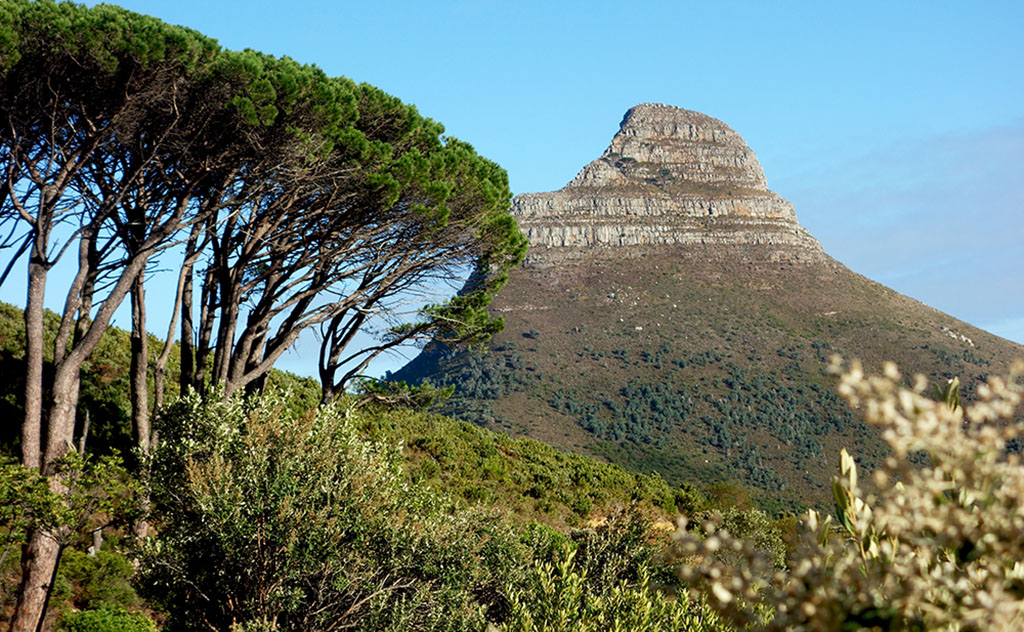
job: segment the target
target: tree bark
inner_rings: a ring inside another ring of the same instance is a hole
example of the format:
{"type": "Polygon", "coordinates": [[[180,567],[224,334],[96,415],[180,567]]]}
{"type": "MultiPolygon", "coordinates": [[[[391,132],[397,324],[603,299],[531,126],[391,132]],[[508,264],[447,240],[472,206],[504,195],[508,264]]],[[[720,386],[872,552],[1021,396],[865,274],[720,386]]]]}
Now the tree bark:
{"type": "Polygon", "coordinates": [[[103,527],[95,528],[91,533],[91,545],[88,551],[89,556],[94,556],[101,551],[104,539],[103,536],[103,527]]]}
{"type": "Polygon", "coordinates": [[[90,414],[88,409],[85,409],[83,415],[82,432],[79,439],[78,450],[79,454],[84,457],[86,445],[90,428],[90,414]]]}
{"type": "Polygon", "coordinates": [[[201,294],[202,305],[200,311],[200,320],[197,350],[195,356],[195,366],[192,386],[199,392],[205,394],[205,384],[206,374],[210,353],[210,347],[217,311],[217,289],[213,282],[213,271],[209,269],[205,273],[201,294]]]}
{"type": "Polygon", "coordinates": [[[148,395],[148,340],[146,326],[145,292],[143,282],[144,271],[136,278],[131,291],[132,324],[131,343],[130,378],[132,418],[136,444],[143,456],[149,454],[151,434],[148,395]]]}
{"type": "Polygon", "coordinates": [[[42,467],[41,450],[43,394],[44,300],[47,269],[36,248],[34,247],[29,264],[29,274],[26,307],[24,314],[25,322],[26,366],[24,400],[24,409],[25,415],[22,425],[22,462],[25,467],[38,470],[42,467]]]}
{"type": "MultiPolygon", "coordinates": [[[[52,463],[74,448],[73,444],[77,403],[79,399],[80,373],[82,365],[99,342],[114,312],[131,289],[131,284],[144,270],[147,258],[140,256],[129,263],[97,313],[96,318],[75,346],[56,364],[52,388],[53,400],[49,407],[46,441],[42,456],[42,472],[49,477],[51,490],[65,494],[66,489],[57,477],[51,475],[52,463]]],[[[38,531],[30,535],[29,544],[26,548],[26,562],[22,568],[22,582],[11,628],[11,632],[36,632],[41,627],[48,597],[47,588],[52,582],[59,560],[59,546],[46,544],[47,537],[38,531]]]]}
{"type": "MultiPolygon", "coordinates": [[[[146,330],[146,316],[144,282],[144,269],[136,279],[131,292],[132,322],[130,376],[133,427],[135,431],[136,444],[143,459],[150,454],[152,436],[149,411],[148,392],[148,336],[146,330]]],[[[148,521],[142,517],[133,524],[134,535],[144,539],[148,534],[148,521]]],[[[145,512],[149,510],[149,499],[147,495],[140,500],[145,512]]]]}
{"type": "MultiPolygon", "coordinates": [[[[190,235],[186,245],[185,258],[179,271],[174,302],[165,342],[160,355],[154,365],[154,411],[158,411],[163,404],[165,395],[165,385],[166,367],[172,351],[179,315],[183,318],[183,324],[186,317],[182,314],[187,284],[189,297],[188,302],[188,328],[191,333],[191,282],[193,266],[198,254],[196,250],[196,244],[201,227],[200,223],[196,222],[190,232],[190,235]]],[[[182,347],[181,355],[182,359],[180,373],[185,374],[185,337],[183,334],[181,343],[182,347]]],[[[188,361],[191,362],[191,348],[188,361]]],[[[189,335],[189,345],[193,336],[189,335]]],[[[185,391],[183,387],[180,391],[183,395],[185,391]]]]}
{"type": "Polygon", "coordinates": [[[30,536],[29,542],[23,549],[21,566],[23,581],[18,592],[14,614],[11,620],[10,632],[38,632],[43,626],[46,607],[59,560],[60,546],[55,540],[36,530],[30,536]]]}
{"type": "Polygon", "coordinates": [[[195,373],[195,331],[193,321],[193,312],[194,308],[193,301],[194,294],[193,285],[193,274],[190,266],[187,272],[183,270],[182,281],[181,307],[180,358],[179,390],[182,395],[186,393],[189,387],[194,387],[195,373]]]}

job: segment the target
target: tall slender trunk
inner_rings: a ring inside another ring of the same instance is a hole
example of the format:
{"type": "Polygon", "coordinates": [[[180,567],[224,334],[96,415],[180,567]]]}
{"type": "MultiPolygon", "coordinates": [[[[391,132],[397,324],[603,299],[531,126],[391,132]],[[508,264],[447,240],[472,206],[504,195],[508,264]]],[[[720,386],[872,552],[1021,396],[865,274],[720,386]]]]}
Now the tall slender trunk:
{"type": "Polygon", "coordinates": [[[140,273],[132,287],[131,294],[132,323],[130,373],[132,419],[136,443],[143,457],[149,453],[151,433],[148,394],[148,340],[146,326],[145,292],[143,282],[144,273],[140,273]]]}
{"type": "Polygon", "coordinates": [[[208,269],[205,274],[202,289],[202,303],[200,313],[200,326],[198,338],[198,347],[195,358],[194,388],[201,393],[205,393],[205,381],[210,352],[210,347],[217,310],[217,303],[218,293],[214,281],[212,269],[208,269]]]}
{"type": "MultiPolygon", "coordinates": [[[[28,545],[23,549],[22,580],[11,625],[10,632],[37,632],[42,629],[46,608],[59,560],[61,548],[51,536],[36,528],[29,536],[28,545]]],[[[43,471],[49,478],[50,489],[56,493],[66,493],[66,488],[58,477],[52,474],[52,463],[75,447],[72,443],[75,423],[75,409],[78,399],[79,382],[78,374],[82,361],[80,354],[74,354],[56,368],[53,388],[54,398],[51,406],[44,454],[45,460],[43,471]]]]}
{"type": "MultiPolygon", "coordinates": [[[[52,401],[48,407],[46,440],[41,459],[41,472],[48,477],[51,490],[61,494],[68,492],[59,477],[52,475],[53,463],[68,452],[75,449],[73,444],[77,404],[79,400],[80,376],[82,365],[99,342],[115,311],[131,288],[130,282],[143,272],[146,261],[145,257],[139,257],[126,266],[124,274],[113,287],[86,331],[72,348],[55,364],[52,388],[52,401]]],[[[42,626],[41,617],[45,615],[47,593],[59,561],[60,548],[54,543],[47,543],[48,537],[42,532],[36,531],[31,534],[25,552],[21,585],[11,628],[11,632],[37,632],[42,626]]]]}
{"type": "Polygon", "coordinates": [[[215,348],[213,370],[211,377],[213,383],[227,385],[229,380],[231,363],[234,358],[232,351],[235,346],[235,335],[238,327],[239,305],[239,298],[228,294],[224,287],[220,292],[221,299],[220,304],[217,338],[215,348]]]}
{"type": "Polygon", "coordinates": [[[183,280],[181,298],[180,364],[179,389],[181,394],[185,394],[190,386],[194,388],[195,372],[195,358],[196,354],[195,345],[195,332],[193,320],[193,299],[194,295],[192,270],[190,266],[188,271],[183,274],[183,280]]]}
{"type": "MultiPolygon", "coordinates": [[[[130,377],[132,416],[136,442],[141,458],[147,457],[150,452],[152,436],[149,411],[148,390],[148,336],[146,330],[146,316],[144,282],[144,269],[137,277],[131,291],[132,323],[130,377]]],[[[148,535],[148,522],[144,517],[135,522],[134,529],[136,537],[143,538],[148,535]]],[[[150,499],[146,496],[141,499],[144,512],[148,512],[150,499]]]]}
{"type": "MultiPolygon", "coordinates": [[[[263,360],[264,351],[266,344],[266,333],[264,330],[253,342],[250,348],[247,360],[241,373],[244,375],[256,370],[263,360]]],[[[262,392],[265,389],[267,374],[266,372],[247,384],[245,390],[246,394],[253,394],[262,392]]]]}
{"type": "Polygon", "coordinates": [[[79,438],[78,451],[80,455],[84,457],[91,422],[89,409],[85,409],[83,415],[82,432],[79,438]]]}
{"type": "Polygon", "coordinates": [[[22,425],[22,463],[26,467],[38,470],[42,464],[41,455],[43,424],[42,412],[43,406],[43,390],[44,302],[47,269],[38,251],[33,249],[29,265],[27,300],[24,314],[25,324],[25,365],[24,409],[25,415],[22,425]]]}
{"type": "MultiPolygon", "coordinates": [[[[196,243],[201,227],[198,222],[192,227],[186,246],[185,257],[179,272],[172,312],[168,327],[167,336],[161,352],[154,365],[154,411],[159,410],[164,403],[166,367],[173,349],[178,318],[182,311],[185,300],[186,284],[188,285],[188,316],[182,315],[183,324],[188,319],[188,328],[191,332],[191,281],[193,265],[196,257],[196,243]]],[[[181,373],[185,374],[185,354],[184,347],[186,343],[184,332],[181,340],[182,350],[181,373]]],[[[191,347],[189,353],[189,362],[191,362],[191,347]]],[[[191,333],[188,338],[191,345],[191,333]]],[[[186,391],[182,387],[181,394],[186,391]]]]}

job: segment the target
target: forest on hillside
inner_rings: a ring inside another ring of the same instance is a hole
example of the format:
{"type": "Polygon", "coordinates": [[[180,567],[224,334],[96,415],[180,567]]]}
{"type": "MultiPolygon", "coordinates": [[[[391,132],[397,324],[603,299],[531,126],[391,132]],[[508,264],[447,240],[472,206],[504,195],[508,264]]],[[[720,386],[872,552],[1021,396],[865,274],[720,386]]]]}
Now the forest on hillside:
{"type": "MultiPolygon", "coordinates": [[[[0,308],[0,399],[17,429],[0,436],[0,618],[12,632],[440,630],[679,630],[1014,629],[1023,608],[1024,472],[1014,449],[1024,367],[975,387],[976,402],[962,404],[954,381],[935,398],[888,366],[884,376],[867,377],[857,363],[832,363],[844,402],[881,430],[892,454],[874,472],[877,494],[863,491],[855,458],[844,451],[834,490],[837,513],[770,518],[737,489],[722,485],[709,493],[422,411],[445,389],[413,388],[364,379],[367,363],[396,346],[421,339],[468,346],[486,341],[503,326],[486,308],[525,253],[526,243],[509,213],[510,194],[505,171],[395,97],[283,57],[226,50],[202,34],[109,5],[10,0],[0,5],[0,252],[6,257],[0,284],[21,273],[29,284],[25,306],[0,308]],[[303,331],[320,333],[319,383],[272,370],[275,362],[303,331]],[[173,311],[159,324],[146,309],[146,293],[172,293],[152,282],[155,268],[175,271],[173,311]],[[121,304],[131,307],[131,332],[109,327],[121,304]]],[[[690,392],[635,382],[618,392],[635,423],[626,430],[654,440],[667,415],[691,413],[690,392]]],[[[586,418],[588,411],[563,391],[550,404],[586,418]]],[[[722,425],[713,434],[727,442],[738,429],[722,425]]],[[[749,376],[726,369],[738,386],[749,376]]]]}

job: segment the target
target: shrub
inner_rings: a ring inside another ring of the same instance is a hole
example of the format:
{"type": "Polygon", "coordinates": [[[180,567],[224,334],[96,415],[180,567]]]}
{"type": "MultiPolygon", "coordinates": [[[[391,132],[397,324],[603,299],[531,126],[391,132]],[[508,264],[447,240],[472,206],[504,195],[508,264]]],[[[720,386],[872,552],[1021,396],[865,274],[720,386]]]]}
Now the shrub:
{"type": "Polygon", "coordinates": [[[228,629],[321,630],[350,628],[358,623],[359,630],[482,630],[484,606],[497,594],[494,570],[517,556],[501,549],[508,540],[501,526],[482,513],[457,510],[449,500],[404,482],[398,450],[359,438],[354,422],[332,405],[300,414],[285,406],[286,398],[270,394],[250,401],[182,398],[158,421],[163,440],[151,463],[159,535],[145,547],[142,578],[148,593],[170,613],[170,629],[228,629]]]}
{"type": "Polygon", "coordinates": [[[521,578],[507,582],[508,612],[501,630],[509,632],[561,632],[567,630],[587,632],[629,631],[646,632],[678,631],[707,632],[725,629],[717,616],[699,601],[692,601],[684,594],[673,598],[672,591],[677,585],[668,568],[657,560],[658,544],[652,541],[649,521],[633,506],[628,509],[615,511],[602,523],[591,528],[574,530],[567,536],[540,528],[528,533],[535,558],[521,578]]]}
{"type": "Polygon", "coordinates": [[[116,543],[108,540],[105,544],[105,548],[92,555],[70,548],[63,553],[59,570],[62,581],[67,583],[69,587],[67,598],[77,607],[88,609],[113,609],[139,606],[138,596],[130,583],[134,570],[128,558],[116,551],[108,550],[116,543]]]}
{"type": "Polygon", "coordinates": [[[137,612],[129,612],[122,609],[105,609],[99,609],[71,612],[63,616],[60,621],[59,630],[63,632],[156,632],[156,625],[145,614],[137,612]]]}
{"type": "Polygon", "coordinates": [[[834,486],[841,529],[812,511],[803,519],[803,537],[786,572],[775,573],[753,548],[724,531],[700,540],[684,537],[681,551],[694,556],[684,574],[688,580],[703,583],[712,604],[739,624],[761,624],[765,630],[819,631],[876,629],[893,630],[1019,630],[1024,613],[1024,476],[1020,455],[1008,447],[1024,428],[1016,412],[1024,395],[1024,364],[1017,364],[1006,379],[992,378],[976,391],[980,401],[961,408],[953,384],[938,403],[924,396],[926,381],[919,377],[914,388],[903,387],[895,365],[887,365],[884,377],[866,377],[856,362],[841,375],[840,392],[851,407],[863,410],[869,423],[879,426],[893,453],[873,474],[877,493],[867,493],[859,486],[855,461],[843,451],[840,477],[834,486]],[[711,553],[728,548],[743,554],[742,564],[716,563],[711,553]],[[919,466],[913,455],[922,451],[928,456],[919,466]],[[770,608],[770,615],[762,617],[754,607],[770,608]]]}
{"type": "Polygon", "coordinates": [[[608,631],[653,632],[685,631],[702,632],[722,629],[717,616],[705,607],[691,602],[684,594],[675,600],[652,588],[649,568],[641,567],[637,578],[633,583],[621,582],[602,595],[594,592],[587,587],[590,580],[585,571],[579,571],[574,566],[576,549],[567,550],[562,559],[555,563],[542,562],[532,567],[524,586],[510,590],[510,616],[501,630],[509,632],[604,632],[608,631]]]}

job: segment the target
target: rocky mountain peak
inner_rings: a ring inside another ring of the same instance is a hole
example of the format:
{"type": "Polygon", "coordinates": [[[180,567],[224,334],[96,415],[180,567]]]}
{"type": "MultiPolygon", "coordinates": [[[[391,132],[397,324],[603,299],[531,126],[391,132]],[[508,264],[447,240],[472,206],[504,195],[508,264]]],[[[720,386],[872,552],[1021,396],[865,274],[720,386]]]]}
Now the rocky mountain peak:
{"type": "Polygon", "coordinates": [[[697,112],[660,104],[641,104],[630,109],[624,117],[619,130],[602,156],[585,167],[567,186],[571,187],[627,185],[644,188],[670,189],[679,194],[696,193],[733,197],[737,191],[748,190],[763,192],[767,190],[765,177],[755,155],[737,133],[721,121],[697,112]]]}
{"type": "Polygon", "coordinates": [[[539,264],[586,256],[585,249],[629,246],[623,254],[636,254],[648,246],[690,246],[765,245],[762,253],[772,260],[821,261],[826,258],[819,244],[797,221],[793,206],[769,189],[757,158],[740,136],[725,123],[704,114],[667,105],[646,103],[630,108],[607,149],[558,192],[522,194],[513,201],[513,212],[533,247],[531,262],[539,264]]]}

